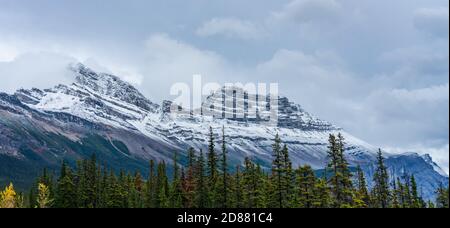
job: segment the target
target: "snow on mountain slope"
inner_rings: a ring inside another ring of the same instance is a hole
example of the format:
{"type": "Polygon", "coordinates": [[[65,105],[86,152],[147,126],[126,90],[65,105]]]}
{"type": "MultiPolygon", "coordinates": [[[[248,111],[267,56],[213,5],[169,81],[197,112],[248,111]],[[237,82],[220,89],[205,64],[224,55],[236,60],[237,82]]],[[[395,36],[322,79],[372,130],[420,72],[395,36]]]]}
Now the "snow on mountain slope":
{"type": "Polygon", "coordinates": [[[214,112],[218,115],[209,116],[201,115],[181,115],[172,113],[165,107],[154,104],[147,99],[133,87],[114,76],[106,74],[98,74],[82,65],[78,64],[70,67],[76,78],[76,82],[70,86],[62,85],[42,91],[36,89],[30,90],[19,90],[15,95],[30,108],[43,112],[57,112],[70,114],[97,123],[101,123],[108,126],[138,132],[152,139],[181,150],[191,147],[199,149],[206,148],[207,138],[209,127],[213,127],[218,139],[220,130],[225,125],[232,159],[237,162],[241,161],[246,157],[253,157],[260,160],[268,165],[271,160],[271,144],[277,132],[289,148],[295,165],[309,164],[316,168],[321,168],[325,165],[328,135],[341,132],[347,140],[347,156],[352,164],[369,162],[374,159],[376,148],[352,136],[341,129],[306,112],[298,105],[290,102],[287,98],[281,97],[278,101],[279,118],[277,127],[263,124],[266,118],[264,116],[266,97],[261,96],[258,115],[254,118],[244,119],[231,115],[231,118],[225,118],[225,111],[218,105],[231,97],[221,96],[229,92],[224,89],[213,94],[204,102],[208,104],[216,104],[214,112]]]}
{"type": "MultiPolygon", "coordinates": [[[[342,133],[346,140],[346,155],[351,165],[370,166],[374,161],[377,148],[351,135],[344,130],[305,111],[300,105],[290,102],[288,98],[278,96],[278,121],[276,125],[266,124],[269,118],[267,97],[263,95],[248,94],[235,88],[224,88],[212,94],[204,102],[203,106],[210,109],[207,115],[202,112],[196,116],[189,110],[182,113],[171,113],[172,102],[164,101],[162,105],[155,104],[143,96],[136,88],[112,75],[95,72],[81,64],[75,64],[68,67],[74,73],[75,83],[68,85],[60,85],[44,90],[34,89],[28,90],[20,89],[14,95],[0,94],[0,114],[3,119],[0,123],[0,154],[5,153],[17,157],[23,157],[20,139],[20,134],[15,134],[14,126],[26,124],[22,128],[32,127],[25,132],[34,132],[37,128],[39,133],[22,133],[29,135],[30,145],[36,145],[29,150],[38,151],[45,151],[48,144],[52,144],[51,139],[40,136],[36,139],[35,135],[50,133],[63,136],[64,145],[71,145],[51,148],[56,158],[62,157],[69,151],[76,154],[76,150],[94,142],[97,147],[99,139],[106,154],[108,150],[113,150],[125,159],[139,167],[149,159],[170,160],[174,152],[178,152],[183,159],[188,148],[192,147],[198,150],[207,148],[209,128],[213,128],[217,143],[220,143],[221,130],[224,125],[231,164],[240,164],[246,157],[250,157],[265,167],[270,167],[273,138],[278,133],[289,149],[294,165],[308,164],[317,169],[326,166],[328,138],[330,134],[342,133]],[[236,104],[228,108],[222,105],[230,101],[236,104]],[[123,143],[125,147],[118,147],[114,141],[123,143]],[[250,109],[256,110],[255,116],[248,113],[250,109]],[[102,139],[92,138],[94,134],[101,135],[102,139]],[[235,96],[236,93],[244,93],[243,98],[235,96]],[[252,103],[250,97],[256,97],[256,102],[252,103]],[[11,139],[10,134],[16,137],[11,139]]],[[[400,175],[405,168],[410,173],[425,173],[422,178],[426,186],[433,186],[442,181],[442,177],[447,177],[428,155],[422,157],[403,155],[399,157],[384,153],[390,159],[395,175],[400,175]]],[[[430,195],[432,191],[431,187],[427,191],[430,195]]]]}

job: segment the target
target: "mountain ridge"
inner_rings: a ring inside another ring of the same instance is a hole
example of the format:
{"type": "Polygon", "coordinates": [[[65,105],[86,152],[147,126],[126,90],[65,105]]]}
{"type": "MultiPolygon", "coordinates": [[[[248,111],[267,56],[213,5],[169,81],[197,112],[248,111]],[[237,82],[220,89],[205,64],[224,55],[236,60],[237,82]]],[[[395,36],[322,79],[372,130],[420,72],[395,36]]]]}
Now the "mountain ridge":
{"type": "MultiPolygon", "coordinates": [[[[115,76],[96,72],[81,64],[73,64],[68,68],[74,73],[75,81],[72,85],[58,85],[50,89],[21,89],[12,95],[0,93],[0,130],[3,136],[0,141],[0,154],[26,161],[35,156],[41,162],[55,165],[63,159],[75,160],[86,155],[81,152],[82,148],[94,150],[95,145],[102,148],[101,152],[106,158],[120,168],[145,169],[147,160],[171,160],[174,152],[180,153],[181,161],[186,158],[186,150],[190,147],[201,149],[206,148],[208,131],[210,126],[217,132],[224,126],[229,143],[230,163],[240,164],[246,156],[259,162],[264,167],[270,167],[272,141],[277,133],[290,149],[294,166],[308,164],[317,169],[324,168],[327,158],[327,141],[329,134],[342,133],[347,140],[346,155],[351,165],[360,165],[366,167],[366,171],[370,174],[370,167],[374,160],[377,148],[353,136],[342,129],[313,116],[285,97],[278,98],[279,110],[279,121],[277,126],[269,126],[262,124],[268,119],[263,109],[256,118],[237,118],[236,114],[226,119],[223,109],[219,108],[226,91],[219,91],[204,101],[208,104],[220,104],[211,109],[213,116],[178,114],[170,112],[171,102],[166,101],[161,105],[155,104],[145,97],[134,87],[115,76]],[[120,158],[133,165],[117,164],[120,158]],[[58,138],[59,142],[52,142],[51,137],[58,138]],[[21,143],[22,139],[26,137],[26,143],[21,143]],[[108,155],[108,149],[114,152],[108,155]]],[[[427,175],[418,178],[427,188],[425,195],[430,198],[439,181],[448,183],[448,176],[443,175],[429,156],[394,155],[385,153],[388,160],[395,161],[390,165],[398,176],[404,173],[420,173],[420,170],[403,162],[407,160],[417,166],[426,169],[427,175]],[[401,167],[396,164],[401,164],[406,167],[401,167]]],[[[217,139],[220,135],[215,133],[217,139]]]]}

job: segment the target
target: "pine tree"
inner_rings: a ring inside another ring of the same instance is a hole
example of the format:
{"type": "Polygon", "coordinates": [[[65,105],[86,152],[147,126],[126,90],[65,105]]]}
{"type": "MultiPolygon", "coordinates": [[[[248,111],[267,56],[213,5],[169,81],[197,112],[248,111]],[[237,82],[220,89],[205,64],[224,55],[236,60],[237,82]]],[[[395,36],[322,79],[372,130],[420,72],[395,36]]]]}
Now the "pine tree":
{"type": "Polygon", "coordinates": [[[55,203],[55,207],[60,208],[75,208],[77,207],[76,196],[77,196],[74,182],[73,177],[72,170],[67,166],[65,162],[62,163],[62,164],[60,176],[57,182],[56,197],[55,203]]]}
{"type": "Polygon", "coordinates": [[[408,206],[407,201],[405,193],[405,184],[404,186],[400,179],[401,178],[397,177],[396,186],[397,184],[397,195],[396,193],[399,202],[399,206],[402,208],[406,208],[410,206],[409,205],[408,206]]]}
{"type": "Polygon", "coordinates": [[[228,193],[229,195],[229,183],[228,168],[227,155],[226,140],[225,131],[225,127],[223,127],[222,132],[222,157],[221,161],[222,175],[222,191],[221,189],[222,195],[222,208],[228,208],[229,204],[228,193]]]}
{"type": "Polygon", "coordinates": [[[392,203],[391,207],[394,208],[400,208],[399,196],[399,194],[400,196],[399,191],[397,187],[397,183],[395,179],[394,178],[392,185],[392,203]]]}
{"type": "Polygon", "coordinates": [[[151,160],[149,166],[150,170],[149,171],[149,175],[146,183],[145,206],[147,208],[154,208],[156,204],[156,181],[155,168],[155,164],[154,160],[151,160]]]}
{"type": "Polygon", "coordinates": [[[169,188],[167,175],[166,172],[166,166],[165,162],[161,162],[163,163],[159,163],[158,168],[156,184],[156,196],[157,200],[156,204],[156,208],[168,208],[169,206],[168,192],[169,188]]]}
{"type": "Polygon", "coordinates": [[[197,184],[196,186],[197,178],[196,180],[197,166],[197,161],[194,149],[190,148],[188,152],[188,167],[187,174],[182,183],[183,183],[183,189],[185,201],[184,207],[187,208],[194,208],[196,205],[196,192],[197,184]]]}
{"type": "MultiPolygon", "coordinates": [[[[101,181],[99,185],[99,191],[100,189],[99,196],[99,208],[107,208],[107,205],[109,185],[108,172],[106,168],[101,168],[103,169],[99,169],[99,179],[101,179],[101,181]]],[[[76,192],[74,190],[74,196],[76,196],[76,192]]],[[[74,201],[75,203],[77,202],[75,201],[74,201]]]]}
{"type": "Polygon", "coordinates": [[[205,170],[205,161],[204,156],[202,150],[200,150],[200,154],[198,160],[196,176],[196,186],[197,184],[196,195],[197,207],[200,208],[206,208],[207,205],[208,195],[206,183],[205,170]]]}
{"type": "Polygon", "coordinates": [[[237,208],[242,208],[243,206],[243,193],[244,191],[242,185],[242,174],[240,170],[240,166],[238,165],[236,168],[234,180],[234,207],[237,208]]]}
{"type": "MultiPolygon", "coordinates": [[[[54,198],[55,192],[54,185],[55,187],[54,181],[53,174],[49,172],[45,167],[40,177],[39,176],[34,186],[37,191],[39,183],[45,184],[49,189],[51,199],[52,198],[54,198]]],[[[37,193],[34,197],[37,199],[37,193]]],[[[35,204],[36,206],[36,201],[35,204]]]]}
{"type": "Polygon", "coordinates": [[[436,192],[437,193],[436,206],[438,208],[449,208],[449,188],[445,188],[442,184],[441,182],[436,192]]]}
{"type": "Polygon", "coordinates": [[[377,167],[374,176],[374,188],[373,188],[375,199],[375,206],[381,208],[388,208],[390,205],[390,200],[389,179],[387,169],[384,163],[384,159],[381,150],[379,150],[377,157],[377,167]]]}
{"type": "Polygon", "coordinates": [[[76,200],[77,198],[77,203],[76,203],[79,208],[86,208],[87,195],[85,190],[87,185],[88,185],[86,179],[85,171],[86,171],[85,167],[87,166],[86,164],[86,160],[79,160],[81,161],[77,161],[77,166],[76,170],[75,183],[77,195],[76,200]]]}
{"type": "Polygon", "coordinates": [[[404,200],[404,208],[411,208],[413,203],[411,191],[411,188],[410,177],[406,172],[402,178],[403,180],[403,196],[402,196],[404,200]]]}
{"type": "Polygon", "coordinates": [[[25,202],[23,194],[20,191],[16,196],[16,200],[15,198],[16,204],[16,208],[25,208],[25,202]]]}
{"type": "Polygon", "coordinates": [[[274,187],[274,191],[276,199],[276,203],[277,203],[276,207],[281,208],[285,207],[286,201],[285,186],[285,173],[284,158],[282,149],[281,144],[281,140],[278,134],[277,134],[275,138],[274,143],[272,146],[273,152],[272,173],[272,177],[273,181],[275,181],[274,187]]]}
{"type": "Polygon", "coordinates": [[[130,207],[130,193],[131,177],[130,173],[125,173],[125,170],[120,170],[118,180],[120,188],[119,186],[119,188],[121,196],[121,207],[127,208],[130,207]]]}
{"type": "Polygon", "coordinates": [[[28,207],[31,208],[35,208],[37,204],[37,195],[35,189],[36,188],[38,188],[33,184],[29,191],[28,196],[28,207]]]}
{"type": "Polygon", "coordinates": [[[296,187],[297,191],[295,200],[293,206],[294,207],[307,208],[311,208],[315,207],[316,195],[315,197],[316,191],[316,185],[317,181],[313,170],[310,166],[306,165],[307,166],[299,167],[296,172],[297,174],[296,187]]]}
{"type": "Polygon", "coordinates": [[[261,186],[262,182],[261,177],[261,171],[260,167],[255,165],[249,158],[246,158],[244,163],[245,168],[242,174],[243,201],[243,206],[246,208],[252,208],[261,207],[264,203],[263,195],[263,191],[261,186]]]}
{"type": "Polygon", "coordinates": [[[106,207],[109,208],[119,208],[123,207],[123,195],[122,191],[121,186],[116,176],[113,171],[110,171],[108,179],[108,186],[106,203],[106,207]]]}
{"type": "Polygon", "coordinates": [[[143,193],[144,186],[144,182],[140,173],[141,172],[135,172],[134,176],[129,176],[129,190],[128,188],[129,194],[129,204],[131,208],[143,208],[144,206],[143,193]]]}
{"type": "Polygon", "coordinates": [[[218,161],[217,155],[215,151],[215,144],[214,139],[215,141],[213,130],[211,126],[210,128],[208,149],[207,160],[207,174],[210,179],[209,183],[212,184],[217,180],[217,174],[218,170],[217,165],[217,159],[218,161]]]}
{"type": "Polygon", "coordinates": [[[173,177],[172,184],[170,190],[170,208],[179,208],[182,206],[183,198],[183,193],[182,182],[178,163],[177,158],[177,153],[175,153],[173,161],[174,170],[173,171],[173,177]]]}
{"type": "Polygon", "coordinates": [[[195,166],[196,162],[196,157],[195,152],[196,154],[194,147],[193,149],[192,147],[188,149],[188,168],[193,168],[195,166]]]}
{"type": "Polygon", "coordinates": [[[353,204],[353,200],[352,196],[353,190],[350,171],[348,167],[348,163],[344,156],[344,139],[342,135],[338,133],[338,137],[331,134],[329,138],[328,155],[329,160],[328,167],[332,171],[331,184],[330,182],[333,195],[334,207],[340,208],[341,207],[351,207],[353,204]]]}
{"type": "Polygon", "coordinates": [[[289,152],[287,145],[284,145],[282,150],[283,162],[283,168],[284,176],[283,180],[284,188],[284,193],[286,196],[286,206],[289,207],[293,205],[289,205],[294,201],[295,197],[295,193],[292,189],[294,188],[295,176],[295,172],[292,167],[292,163],[290,159],[289,152]]]}
{"type": "Polygon", "coordinates": [[[369,192],[367,188],[367,184],[365,176],[363,171],[359,165],[357,168],[357,178],[358,176],[357,182],[357,186],[355,200],[355,204],[357,208],[364,208],[369,207],[370,203],[370,199],[369,192]]]}
{"type": "Polygon", "coordinates": [[[342,175],[341,183],[342,187],[342,199],[344,203],[340,206],[343,207],[351,207],[353,204],[353,191],[352,176],[351,172],[349,168],[349,165],[345,157],[345,140],[342,134],[338,132],[337,140],[339,163],[339,169],[342,175]]]}
{"type": "Polygon", "coordinates": [[[332,206],[332,199],[330,189],[328,186],[326,178],[322,178],[317,180],[315,186],[315,190],[313,206],[315,208],[328,208],[332,206]]]}
{"type": "Polygon", "coordinates": [[[88,208],[96,208],[97,206],[97,198],[98,186],[97,178],[98,180],[97,173],[97,164],[96,155],[92,154],[91,158],[85,162],[85,168],[84,166],[85,172],[84,170],[86,184],[84,187],[84,193],[85,199],[84,206],[88,208]]]}
{"type": "Polygon", "coordinates": [[[411,175],[410,181],[411,189],[411,194],[412,200],[411,207],[414,208],[421,208],[422,206],[422,201],[421,197],[420,197],[418,192],[416,180],[414,175],[411,175]]]}
{"type": "Polygon", "coordinates": [[[53,201],[50,197],[50,192],[48,187],[44,184],[40,183],[38,186],[38,194],[37,203],[39,208],[49,208],[53,202],[53,201]]]}
{"type": "MultiPolygon", "coordinates": [[[[78,171],[76,176],[77,180],[77,195],[78,201],[77,206],[84,208],[96,208],[98,204],[98,186],[99,182],[98,175],[98,171],[96,156],[97,155],[93,154],[89,160],[85,159],[78,163],[78,171]]],[[[44,182],[42,182],[48,186],[52,186],[47,184],[44,182]]]]}
{"type": "Polygon", "coordinates": [[[267,208],[269,204],[267,188],[266,187],[270,182],[268,175],[266,175],[262,169],[262,168],[259,164],[257,165],[256,166],[255,174],[256,190],[256,208],[267,208]]]}
{"type": "Polygon", "coordinates": [[[215,151],[214,135],[212,127],[210,127],[209,140],[208,150],[207,157],[207,172],[206,172],[208,179],[207,185],[208,189],[208,199],[207,204],[208,202],[208,207],[220,207],[220,200],[218,196],[219,195],[218,190],[218,159],[217,155],[215,151]]]}
{"type": "MultiPolygon", "coordinates": [[[[340,179],[342,175],[339,170],[339,158],[337,146],[336,138],[333,134],[329,136],[328,157],[329,161],[328,164],[328,168],[332,170],[333,175],[331,178],[331,183],[330,183],[334,197],[337,201],[337,199],[341,199],[341,188],[340,179]]],[[[337,202],[335,203],[339,207],[341,202],[337,202]]]]}
{"type": "Polygon", "coordinates": [[[186,190],[186,184],[187,182],[185,169],[183,168],[181,168],[180,180],[181,190],[181,204],[179,208],[193,208],[191,207],[193,206],[189,207],[188,204],[190,199],[187,197],[189,196],[186,190]]]}

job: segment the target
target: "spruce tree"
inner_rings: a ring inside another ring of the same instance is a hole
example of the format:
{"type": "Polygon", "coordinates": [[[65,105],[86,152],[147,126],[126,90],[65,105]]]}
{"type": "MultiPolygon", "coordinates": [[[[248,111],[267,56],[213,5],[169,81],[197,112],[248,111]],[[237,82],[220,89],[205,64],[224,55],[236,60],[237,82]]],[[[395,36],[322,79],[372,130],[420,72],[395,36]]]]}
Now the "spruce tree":
{"type": "Polygon", "coordinates": [[[194,169],[195,163],[196,165],[196,160],[195,149],[191,147],[191,148],[188,149],[188,168],[193,169],[194,169]]]}
{"type": "Polygon", "coordinates": [[[182,182],[178,163],[177,158],[177,153],[175,153],[173,161],[174,170],[173,173],[173,178],[170,190],[170,208],[178,208],[182,207],[183,197],[183,193],[182,182]]]}
{"type": "Polygon", "coordinates": [[[255,207],[258,208],[267,208],[269,204],[268,196],[267,191],[266,184],[267,186],[270,182],[268,175],[266,175],[262,169],[262,167],[258,164],[257,166],[256,164],[255,176],[256,190],[255,194],[256,198],[255,207]]]}
{"type": "Polygon", "coordinates": [[[401,208],[406,208],[410,206],[408,205],[405,193],[405,184],[404,186],[400,178],[401,177],[397,177],[397,182],[396,180],[397,188],[397,196],[399,203],[399,204],[401,208]]]}
{"type": "Polygon", "coordinates": [[[375,206],[381,208],[388,208],[390,205],[390,200],[389,179],[387,169],[384,163],[384,158],[380,149],[377,155],[377,165],[375,173],[373,179],[374,183],[373,192],[374,190],[375,202],[375,206]]]}
{"type": "Polygon", "coordinates": [[[449,208],[449,187],[445,188],[441,182],[436,192],[437,194],[436,203],[436,207],[439,208],[449,208]]]}
{"type": "Polygon", "coordinates": [[[413,199],[412,201],[411,187],[410,178],[409,174],[405,173],[402,178],[404,183],[403,184],[403,193],[404,204],[404,208],[410,208],[412,207],[413,199]]]}
{"type": "Polygon", "coordinates": [[[147,179],[146,183],[145,203],[145,207],[148,208],[154,208],[156,204],[156,181],[155,168],[155,164],[154,160],[151,160],[149,164],[149,169],[150,167],[149,174],[148,179],[147,179]]]}
{"type": "MultiPolygon", "coordinates": [[[[43,184],[48,187],[49,192],[50,194],[50,198],[54,199],[55,197],[55,186],[53,173],[49,172],[47,168],[44,168],[42,173],[35,184],[34,188],[38,189],[39,183],[43,184]]],[[[35,196],[36,198],[37,196],[37,192],[35,196]]]]}
{"type": "Polygon", "coordinates": [[[310,166],[306,165],[297,169],[296,174],[297,172],[296,179],[296,187],[297,191],[295,199],[292,206],[294,207],[307,208],[311,208],[315,207],[316,195],[315,197],[316,191],[316,185],[317,181],[313,170],[310,166]]]}
{"type": "Polygon", "coordinates": [[[101,174],[101,176],[99,176],[99,180],[100,178],[101,180],[99,187],[100,189],[99,198],[100,196],[99,203],[99,208],[106,208],[107,206],[107,201],[109,192],[108,191],[109,185],[108,172],[104,165],[103,168],[99,171],[101,174]]]}
{"type": "Polygon", "coordinates": [[[196,192],[196,198],[197,204],[196,202],[198,208],[205,208],[207,207],[208,199],[207,184],[205,174],[205,164],[203,152],[204,151],[200,150],[200,154],[198,158],[197,164],[196,179],[196,183],[197,187],[196,192]]]}
{"type": "Polygon", "coordinates": [[[37,205],[37,195],[35,189],[37,189],[37,188],[34,183],[29,191],[28,196],[28,207],[31,208],[35,208],[37,205]]]}
{"type": "Polygon", "coordinates": [[[345,158],[344,153],[344,137],[339,133],[337,138],[335,135],[330,135],[329,139],[328,154],[328,158],[329,160],[327,168],[331,169],[332,175],[330,182],[331,187],[333,196],[334,206],[338,208],[343,207],[351,207],[353,203],[353,198],[352,196],[353,190],[350,171],[348,167],[348,163],[345,158]]]}
{"type": "Polygon", "coordinates": [[[159,162],[157,170],[156,191],[156,203],[155,207],[158,208],[168,208],[169,206],[169,199],[168,194],[169,188],[167,175],[166,170],[166,165],[164,161],[160,163],[159,162]]]}
{"type": "Polygon", "coordinates": [[[209,137],[209,141],[207,157],[207,171],[206,173],[208,178],[207,182],[208,192],[207,190],[208,195],[208,199],[207,203],[208,203],[207,207],[219,207],[220,202],[218,190],[218,158],[215,149],[215,140],[213,130],[211,126],[210,128],[209,137]]]}
{"type": "Polygon", "coordinates": [[[76,196],[76,188],[74,184],[73,179],[72,170],[67,166],[65,162],[63,162],[62,165],[59,180],[58,178],[56,193],[55,207],[60,208],[75,208],[77,207],[76,196]]]}
{"type": "Polygon", "coordinates": [[[246,208],[260,208],[266,205],[265,195],[264,190],[262,184],[264,183],[262,178],[263,174],[260,166],[255,165],[249,158],[246,158],[244,164],[244,170],[242,174],[243,202],[243,206],[246,208]]]}
{"type": "Polygon", "coordinates": [[[228,171],[227,152],[226,144],[225,127],[223,127],[222,132],[222,157],[221,161],[222,181],[222,191],[221,189],[222,197],[222,208],[227,208],[229,205],[228,192],[229,194],[229,185],[228,181],[229,181],[228,171]]]}
{"type": "Polygon", "coordinates": [[[272,178],[275,183],[274,186],[274,190],[276,203],[276,207],[281,208],[285,207],[286,201],[285,186],[286,188],[285,181],[285,173],[284,158],[282,149],[281,140],[278,134],[276,134],[275,138],[274,143],[272,146],[273,153],[272,172],[272,178]]]}
{"type": "Polygon", "coordinates": [[[143,208],[145,204],[143,198],[144,182],[142,176],[139,172],[135,172],[134,176],[130,179],[130,184],[129,188],[130,194],[130,204],[132,208],[143,208]]]}
{"type": "Polygon", "coordinates": [[[359,165],[357,168],[357,178],[358,176],[357,182],[356,197],[355,201],[356,207],[361,208],[365,208],[370,206],[370,199],[369,192],[367,188],[367,184],[365,176],[363,171],[361,167],[359,165]]]}
{"type": "Polygon", "coordinates": [[[106,207],[109,208],[122,208],[123,206],[122,192],[120,184],[116,176],[112,170],[111,170],[109,174],[108,181],[108,187],[107,194],[106,207]]]}
{"type": "Polygon", "coordinates": [[[295,179],[295,172],[292,167],[292,161],[290,160],[289,151],[287,145],[284,145],[282,150],[283,162],[283,168],[284,176],[283,180],[284,188],[284,193],[286,196],[286,201],[285,203],[287,207],[291,207],[290,203],[294,203],[293,202],[295,198],[295,192],[293,191],[295,179]]]}
{"type": "Polygon", "coordinates": [[[332,198],[330,189],[327,183],[328,182],[325,177],[323,178],[317,179],[315,186],[315,190],[313,206],[315,208],[328,208],[332,206],[332,198]]]}
{"type": "Polygon", "coordinates": [[[190,207],[188,206],[189,198],[188,200],[188,195],[186,189],[186,173],[184,168],[181,168],[180,178],[181,194],[181,204],[179,208],[192,208],[192,206],[190,207]]]}
{"type": "Polygon", "coordinates": [[[240,166],[238,165],[237,164],[236,168],[234,180],[234,187],[233,185],[234,191],[234,207],[237,208],[242,208],[243,206],[243,192],[244,192],[242,184],[242,174],[240,170],[240,166]]]}
{"type": "Polygon", "coordinates": [[[327,168],[331,169],[332,174],[333,174],[331,178],[330,183],[333,195],[336,200],[335,204],[336,206],[340,206],[341,202],[338,202],[338,199],[341,199],[341,195],[342,193],[340,179],[342,175],[339,170],[339,156],[338,152],[336,139],[335,135],[330,134],[329,138],[328,155],[329,163],[328,161],[328,166],[327,168]]]}
{"type": "Polygon", "coordinates": [[[341,207],[351,207],[353,204],[353,191],[352,176],[351,172],[349,168],[349,165],[345,157],[345,140],[342,134],[338,133],[337,137],[337,141],[339,162],[339,169],[342,175],[341,179],[342,193],[342,199],[344,204],[341,205],[341,207]]]}
{"type": "Polygon", "coordinates": [[[197,179],[198,162],[193,148],[190,148],[188,152],[188,167],[186,177],[184,178],[183,185],[183,191],[185,195],[185,202],[184,207],[187,208],[195,208],[197,203],[196,198],[197,183],[198,177],[197,179]]]}
{"type": "Polygon", "coordinates": [[[85,191],[86,189],[87,203],[87,207],[92,208],[96,208],[97,206],[97,199],[98,188],[97,165],[97,161],[95,153],[91,155],[91,159],[86,163],[88,164],[86,172],[86,179],[87,183],[85,191]]]}
{"type": "Polygon", "coordinates": [[[399,196],[400,196],[399,192],[395,178],[394,179],[392,185],[392,191],[391,195],[392,199],[391,207],[394,208],[400,208],[399,196]]]}
{"type": "Polygon", "coordinates": [[[411,196],[412,200],[411,207],[414,208],[421,208],[422,206],[422,201],[421,197],[420,197],[418,192],[416,180],[414,175],[411,175],[410,181],[411,189],[411,196]]]}

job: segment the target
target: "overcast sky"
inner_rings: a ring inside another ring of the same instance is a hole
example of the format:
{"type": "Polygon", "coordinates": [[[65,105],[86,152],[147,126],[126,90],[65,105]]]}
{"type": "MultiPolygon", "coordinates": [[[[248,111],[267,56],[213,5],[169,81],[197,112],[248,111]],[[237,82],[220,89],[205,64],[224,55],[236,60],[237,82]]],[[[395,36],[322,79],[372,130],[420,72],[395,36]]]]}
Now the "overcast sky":
{"type": "Polygon", "coordinates": [[[0,0],[0,91],[12,92],[19,87],[47,88],[59,83],[67,83],[73,79],[63,70],[68,62],[81,61],[98,70],[113,73],[134,84],[147,96],[156,102],[169,98],[169,87],[176,82],[191,82],[192,74],[202,74],[207,82],[278,82],[282,93],[301,105],[310,112],[339,126],[368,142],[394,152],[411,152],[430,153],[448,173],[449,142],[449,0],[244,0],[134,0],[130,1],[120,0],[0,0]]]}

